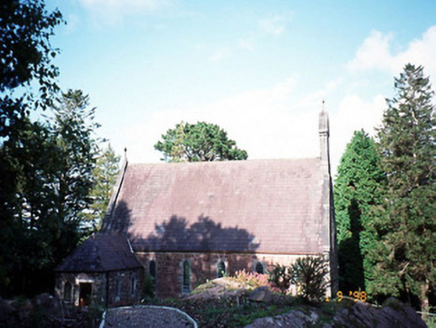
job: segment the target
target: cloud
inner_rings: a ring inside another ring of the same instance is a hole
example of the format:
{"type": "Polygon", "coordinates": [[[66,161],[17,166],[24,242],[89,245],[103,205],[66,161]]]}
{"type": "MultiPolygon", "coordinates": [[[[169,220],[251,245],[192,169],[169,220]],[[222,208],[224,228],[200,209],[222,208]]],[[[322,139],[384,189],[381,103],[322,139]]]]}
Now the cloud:
{"type": "Polygon", "coordinates": [[[405,50],[394,54],[392,48],[393,35],[390,34],[384,35],[380,32],[374,31],[369,35],[357,51],[354,59],[348,63],[348,67],[351,72],[367,71],[372,70],[387,71],[392,74],[397,75],[408,62],[417,65],[423,65],[426,73],[436,77],[436,62],[434,59],[436,56],[436,26],[432,26],[419,38],[409,43],[405,50]]]}
{"type": "Polygon", "coordinates": [[[125,16],[135,15],[146,12],[152,12],[169,7],[173,4],[173,0],[78,0],[83,7],[88,10],[93,20],[94,24],[99,25],[117,25],[123,22],[125,16]]]}
{"type": "Polygon", "coordinates": [[[293,12],[288,12],[286,13],[273,15],[273,16],[259,20],[258,24],[260,28],[265,34],[277,36],[281,34],[286,30],[286,26],[291,20],[293,16],[293,12]]]}
{"type": "Polygon", "coordinates": [[[231,57],[232,53],[231,49],[227,47],[223,47],[218,49],[207,59],[212,62],[220,62],[231,57]]]}
{"type": "Polygon", "coordinates": [[[364,41],[363,45],[359,48],[354,59],[348,64],[348,67],[352,72],[361,71],[372,69],[378,69],[382,70],[386,68],[386,63],[390,63],[392,57],[390,53],[390,40],[392,39],[392,35],[388,35],[384,36],[381,32],[373,31],[368,38],[364,41]]]}
{"type": "Polygon", "coordinates": [[[351,94],[345,96],[340,102],[338,110],[332,114],[330,118],[331,132],[331,161],[334,175],[336,172],[336,168],[345,149],[347,144],[351,141],[354,131],[364,129],[370,136],[375,136],[376,133],[375,128],[380,125],[382,118],[383,112],[386,107],[385,97],[382,95],[376,95],[371,101],[366,101],[356,94],[351,94]]]}
{"type": "MultiPolygon", "coordinates": [[[[154,145],[166,131],[182,121],[192,123],[202,121],[217,124],[226,131],[231,139],[235,140],[240,148],[247,150],[250,159],[295,158],[310,158],[319,156],[318,116],[322,106],[322,100],[337,92],[343,84],[342,79],[334,79],[325,84],[323,88],[310,94],[301,96],[300,88],[297,77],[290,77],[267,88],[251,90],[230,96],[211,103],[188,105],[162,109],[137,118],[137,122],[145,122],[131,125],[119,131],[119,137],[114,144],[119,153],[127,145],[129,161],[134,162],[158,162],[162,156],[159,152],[154,150],[154,145]]],[[[347,143],[351,140],[354,131],[362,129],[374,136],[374,127],[380,123],[385,105],[385,96],[378,95],[367,101],[357,94],[350,94],[343,97],[339,102],[337,109],[331,108],[331,104],[327,101],[326,108],[330,115],[331,133],[330,145],[332,169],[334,174],[347,143]]]]}
{"type": "Polygon", "coordinates": [[[162,155],[152,147],[168,129],[173,127],[181,121],[193,123],[200,121],[204,121],[217,124],[228,132],[229,137],[235,140],[240,148],[247,150],[250,159],[275,158],[317,157],[319,153],[318,129],[318,115],[321,105],[304,108],[296,105],[296,100],[298,83],[296,78],[288,78],[268,88],[252,90],[224,98],[216,102],[176,108],[169,108],[154,112],[137,120],[146,123],[130,126],[120,133],[123,137],[123,145],[118,145],[121,150],[126,144],[129,151],[129,159],[133,162],[158,162],[162,155]]]}
{"type": "Polygon", "coordinates": [[[238,44],[239,48],[244,49],[242,50],[247,50],[251,52],[255,50],[256,46],[255,45],[255,38],[253,35],[249,37],[248,38],[239,40],[238,44]]]}

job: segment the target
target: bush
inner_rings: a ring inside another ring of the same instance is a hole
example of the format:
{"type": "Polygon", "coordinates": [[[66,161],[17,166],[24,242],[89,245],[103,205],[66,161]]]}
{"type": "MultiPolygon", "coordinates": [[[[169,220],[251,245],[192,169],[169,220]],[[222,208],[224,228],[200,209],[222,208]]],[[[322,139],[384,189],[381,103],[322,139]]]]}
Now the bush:
{"type": "Polygon", "coordinates": [[[235,280],[240,283],[249,285],[250,287],[255,288],[263,286],[269,286],[268,274],[260,274],[256,272],[247,272],[244,270],[240,271],[235,272],[235,280]]]}
{"type": "Polygon", "coordinates": [[[155,284],[154,277],[148,274],[146,274],[144,280],[142,291],[142,302],[148,302],[154,299],[155,297],[155,284]]]}
{"type": "Polygon", "coordinates": [[[289,288],[291,283],[291,278],[292,278],[290,273],[286,266],[282,266],[278,264],[276,264],[273,270],[269,275],[269,281],[272,285],[274,289],[275,288],[279,290],[284,295],[289,288]]]}
{"type": "Polygon", "coordinates": [[[326,279],[328,272],[327,263],[322,257],[305,257],[303,258],[298,258],[294,264],[290,267],[291,277],[291,282],[297,286],[297,289],[305,300],[311,302],[319,302],[323,300],[329,283],[326,279]]]}

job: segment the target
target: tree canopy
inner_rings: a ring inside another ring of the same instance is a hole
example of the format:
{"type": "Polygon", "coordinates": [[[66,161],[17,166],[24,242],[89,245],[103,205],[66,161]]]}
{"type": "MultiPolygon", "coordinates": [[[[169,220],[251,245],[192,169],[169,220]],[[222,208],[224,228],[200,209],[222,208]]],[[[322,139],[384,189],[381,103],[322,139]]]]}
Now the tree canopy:
{"type": "Polygon", "coordinates": [[[429,78],[424,75],[423,68],[407,64],[399,78],[395,79],[396,96],[387,102],[389,108],[384,112],[382,125],[378,132],[378,146],[381,156],[381,166],[386,175],[382,205],[378,209],[374,225],[381,239],[369,254],[377,264],[369,289],[374,294],[402,297],[409,301],[418,300],[418,306],[424,309],[428,306],[429,297],[435,286],[436,246],[436,167],[435,163],[436,151],[435,107],[432,103],[433,92],[431,88],[429,78]]]}
{"type": "Polygon", "coordinates": [[[385,177],[380,167],[380,157],[377,152],[374,140],[362,130],[355,132],[342,157],[338,169],[338,174],[335,180],[334,196],[335,202],[335,215],[337,231],[339,266],[340,290],[345,291],[365,290],[366,281],[369,277],[373,264],[369,260],[366,255],[377,237],[370,225],[373,219],[372,206],[380,204],[381,196],[378,187],[385,177]]]}
{"type": "Polygon", "coordinates": [[[0,174],[2,181],[2,192],[0,196],[0,236],[2,241],[0,245],[0,284],[2,292],[10,295],[23,294],[31,294],[44,291],[51,287],[54,267],[75,248],[80,239],[88,232],[82,228],[79,214],[91,204],[90,191],[94,184],[91,173],[95,165],[97,146],[93,133],[96,127],[91,118],[95,109],[87,110],[88,98],[81,91],[71,91],[64,93],[54,109],[55,115],[52,122],[32,122],[28,119],[18,133],[19,146],[6,142],[0,148],[0,161],[7,165],[0,165],[0,174]]]}
{"type": "Polygon", "coordinates": [[[155,145],[155,149],[161,151],[164,155],[163,160],[169,162],[188,162],[211,161],[238,160],[244,160],[248,158],[247,152],[238,148],[235,141],[229,139],[226,132],[217,125],[201,122],[194,124],[184,123],[182,122],[173,129],[169,129],[165,135],[162,135],[162,141],[158,141],[155,145]]]}
{"type": "Polygon", "coordinates": [[[100,151],[95,168],[92,173],[95,184],[90,193],[90,197],[92,198],[92,203],[87,211],[83,213],[84,220],[85,220],[92,225],[93,229],[99,230],[107,210],[112,192],[116,183],[119,171],[119,165],[120,157],[116,155],[114,150],[109,143],[106,149],[100,151]]]}
{"type": "Polygon", "coordinates": [[[46,12],[44,0],[11,0],[1,2],[0,10],[0,176],[0,290],[2,294],[24,293],[32,285],[35,291],[44,287],[44,275],[41,270],[50,266],[59,254],[52,249],[53,239],[67,243],[71,238],[55,228],[63,226],[52,218],[54,214],[52,188],[54,181],[53,171],[56,165],[53,161],[59,156],[49,128],[46,123],[32,122],[29,117],[32,110],[52,105],[58,88],[55,81],[58,71],[50,61],[58,52],[50,45],[50,39],[56,26],[63,21],[60,11],[46,12]]]}
{"type": "Polygon", "coordinates": [[[54,79],[58,74],[58,69],[51,63],[51,59],[56,56],[57,50],[52,47],[49,40],[53,34],[54,28],[62,22],[62,14],[57,10],[50,13],[46,11],[43,0],[11,0],[0,3],[0,39],[2,43],[0,51],[0,143],[10,138],[14,139],[18,131],[23,126],[30,108],[40,106],[44,108],[52,104],[53,95],[58,89],[54,79]],[[32,86],[32,88],[23,89],[21,93],[14,93],[14,90],[24,86],[32,86]],[[28,106],[30,100],[33,106],[28,106]],[[35,87],[39,92],[34,93],[35,87]]]}

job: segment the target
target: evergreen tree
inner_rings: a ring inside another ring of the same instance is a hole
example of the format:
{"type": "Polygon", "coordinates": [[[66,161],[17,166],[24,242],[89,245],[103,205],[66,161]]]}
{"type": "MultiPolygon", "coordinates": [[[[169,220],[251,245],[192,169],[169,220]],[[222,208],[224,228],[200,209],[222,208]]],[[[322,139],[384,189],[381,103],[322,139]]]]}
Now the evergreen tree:
{"type": "Polygon", "coordinates": [[[337,231],[340,286],[340,290],[345,291],[365,290],[366,281],[370,278],[370,270],[373,265],[366,255],[374,243],[376,236],[371,226],[372,218],[371,207],[380,203],[381,199],[378,190],[378,184],[383,180],[383,174],[380,167],[380,158],[376,150],[375,143],[363,130],[355,132],[342,157],[338,169],[338,174],[335,181],[334,195],[335,205],[335,215],[337,231]]]}
{"type": "Polygon", "coordinates": [[[382,158],[382,167],[386,174],[386,184],[383,204],[378,210],[378,219],[375,226],[381,238],[377,246],[373,249],[372,256],[377,263],[369,290],[372,294],[399,296],[410,302],[417,301],[417,306],[426,309],[429,303],[428,294],[433,290],[436,279],[435,269],[436,261],[436,202],[435,167],[436,149],[435,108],[432,104],[432,92],[428,77],[424,77],[423,68],[407,64],[399,78],[395,79],[396,96],[391,100],[387,100],[388,107],[383,116],[382,125],[378,132],[378,144],[382,158]]]}
{"type": "Polygon", "coordinates": [[[60,261],[75,248],[86,231],[81,231],[79,215],[91,202],[89,195],[93,182],[91,174],[95,161],[96,144],[92,136],[95,124],[89,122],[94,110],[86,110],[88,97],[79,92],[66,92],[56,110],[55,124],[32,122],[28,119],[16,135],[19,147],[6,142],[0,149],[0,157],[2,161],[9,160],[8,165],[0,166],[0,172],[4,179],[13,179],[13,183],[3,189],[6,193],[2,196],[6,201],[2,205],[1,215],[7,215],[8,220],[1,220],[0,232],[3,238],[0,244],[0,292],[6,296],[25,294],[30,295],[50,290],[53,284],[53,270],[60,261]]]}
{"type": "Polygon", "coordinates": [[[163,141],[160,141],[154,146],[156,150],[163,152],[164,156],[163,160],[170,162],[188,162],[211,161],[238,160],[244,160],[248,158],[247,152],[238,148],[235,141],[228,138],[226,132],[217,125],[201,122],[195,124],[181,123],[176,125],[175,129],[169,129],[166,134],[162,136],[163,141]]]}
{"type": "Polygon", "coordinates": [[[69,90],[62,94],[61,100],[53,108],[55,114],[54,123],[52,130],[58,153],[58,168],[56,176],[56,182],[54,186],[58,195],[57,199],[57,203],[55,207],[60,217],[67,221],[78,221],[80,213],[89,207],[92,202],[90,192],[95,183],[92,173],[95,167],[98,151],[97,139],[94,135],[94,131],[100,126],[93,121],[95,112],[95,108],[89,109],[89,95],[84,95],[81,90],[69,90]]]}
{"type": "Polygon", "coordinates": [[[92,174],[95,184],[90,194],[93,201],[88,211],[84,213],[84,219],[91,224],[94,230],[100,230],[103,219],[108,208],[109,203],[119,172],[119,165],[120,157],[116,155],[110,144],[105,150],[101,152],[97,160],[97,162],[92,174]]]}

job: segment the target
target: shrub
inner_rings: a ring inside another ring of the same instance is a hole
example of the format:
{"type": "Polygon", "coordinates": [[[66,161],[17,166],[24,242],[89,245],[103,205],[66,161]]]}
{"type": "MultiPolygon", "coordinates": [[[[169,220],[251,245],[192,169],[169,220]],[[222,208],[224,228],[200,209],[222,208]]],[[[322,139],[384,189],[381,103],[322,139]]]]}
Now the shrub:
{"type": "Polygon", "coordinates": [[[289,289],[291,281],[291,275],[288,270],[286,266],[282,266],[278,264],[276,264],[273,270],[269,275],[269,281],[272,285],[273,287],[277,289],[283,294],[285,294],[288,289],[289,289]]]}
{"type": "Polygon", "coordinates": [[[298,258],[294,264],[290,267],[291,275],[291,282],[296,285],[301,295],[306,301],[313,302],[318,302],[324,299],[326,290],[330,283],[325,279],[328,273],[327,262],[321,257],[305,257],[303,258],[298,258]]]}
{"type": "Polygon", "coordinates": [[[147,302],[154,299],[155,297],[155,284],[154,277],[148,274],[146,274],[144,280],[142,291],[142,302],[147,302]]]}
{"type": "Polygon", "coordinates": [[[244,270],[240,271],[235,272],[235,278],[239,283],[248,285],[251,287],[256,288],[262,286],[269,286],[268,274],[260,274],[256,272],[247,272],[244,270]]]}

